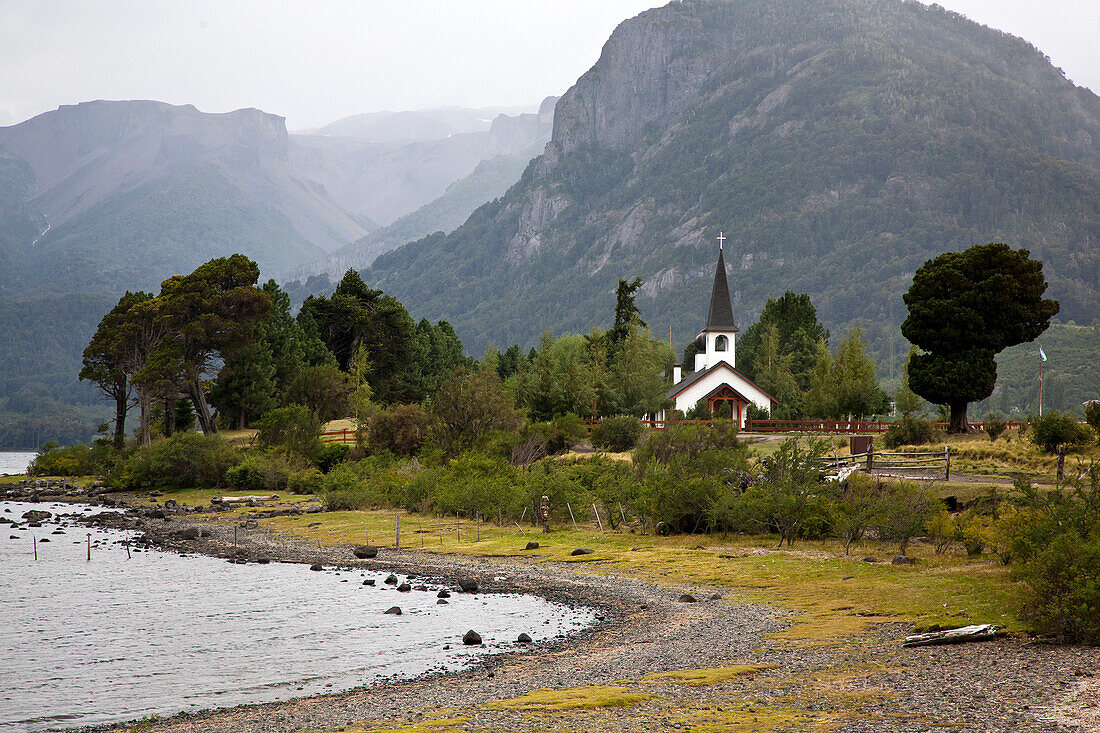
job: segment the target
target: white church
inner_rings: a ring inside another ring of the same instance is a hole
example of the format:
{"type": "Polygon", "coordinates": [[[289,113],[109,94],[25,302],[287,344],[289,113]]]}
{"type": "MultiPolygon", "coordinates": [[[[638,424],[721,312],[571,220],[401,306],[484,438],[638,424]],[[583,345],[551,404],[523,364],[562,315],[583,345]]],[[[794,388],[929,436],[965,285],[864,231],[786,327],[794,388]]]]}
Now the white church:
{"type": "Polygon", "coordinates": [[[770,413],[778,401],[738,371],[735,367],[735,338],[739,330],[734,322],[721,243],[725,236],[719,236],[720,247],[707,318],[703,330],[694,340],[698,351],[695,357],[694,371],[683,377],[680,363],[674,366],[672,387],[666,396],[674,401],[676,410],[686,413],[705,400],[712,415],[725,405],[729,403],[731,416],[741,428],[745,427],[747,406],[751,403],[770,413]]]}

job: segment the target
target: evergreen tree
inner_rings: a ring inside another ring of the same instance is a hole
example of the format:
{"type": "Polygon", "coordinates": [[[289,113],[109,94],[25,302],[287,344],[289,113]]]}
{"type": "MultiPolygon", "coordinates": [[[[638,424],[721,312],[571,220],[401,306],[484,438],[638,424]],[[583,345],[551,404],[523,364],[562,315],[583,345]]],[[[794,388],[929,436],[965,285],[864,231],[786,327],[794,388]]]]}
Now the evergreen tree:
{"type": "Polygon", "coordinates": [[[1027,249],[1013,250],[1006,244],[975,245],[959,253],[944,253],[924,263],[914,274],[912,285],[904,297],[909,313],[901,328],[902,335],[925,352],[912,356],[909,365],[910,386],[915,393],[936,404],[947,404],[950,408],[950,431],[967,432],[967,403],[984,399],[992,393],[996,382],[996,354],[1007,347],[1033,340],[1049,327],[1050,319],[1060,311],[1058,301],[1041,298],[1047,286],[1040,261],[1030,259],[1027,249]]]}
{"type": "Polygon", "coordinates": [[[768,323],[755,352],[754,371],[756,377],[754,381],[780,403],[770,416],[775,419],[796,419],[802,417],[803,409],[803,400],[799,385],[791,371],[790,365],[794,357],[790,354],[781,356],[778,329],[775,323],[768,323]]]}
{"type": "Polygon", "coordinates": [[[278,390],[276,385],[277,363],[266,340],[261,337],[239,350],[225,362],[216,379],[209,395],[209,402],[218,412],[228,426],[243,429],[270,410],[278,406],[276,397],[278,390]]]}

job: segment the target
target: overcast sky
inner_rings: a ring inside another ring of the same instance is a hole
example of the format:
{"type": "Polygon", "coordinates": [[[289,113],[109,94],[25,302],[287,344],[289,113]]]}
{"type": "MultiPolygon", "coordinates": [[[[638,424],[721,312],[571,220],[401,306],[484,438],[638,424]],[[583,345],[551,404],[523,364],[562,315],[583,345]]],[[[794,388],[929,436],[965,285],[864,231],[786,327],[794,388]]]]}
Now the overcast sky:
{"type": "MultiPolygon", "coordinates": [[[[562,94],[598,57],[601,46],[617,23],[661,2],[639,0],[187,0],[0,0],[0,125],[12,124],[61,105],[94,99],[155,99],[215,113],[248,106],[287,116],[290,130],[321,125],[360,112],[456,105],[469,107],[535,105],[545,96],[562,94]]],[[[1100,91],[1100,0],[941,0],[940,4],[980,22],[1022,36],[1046,53],[1074,82],[1100,91]]]]}

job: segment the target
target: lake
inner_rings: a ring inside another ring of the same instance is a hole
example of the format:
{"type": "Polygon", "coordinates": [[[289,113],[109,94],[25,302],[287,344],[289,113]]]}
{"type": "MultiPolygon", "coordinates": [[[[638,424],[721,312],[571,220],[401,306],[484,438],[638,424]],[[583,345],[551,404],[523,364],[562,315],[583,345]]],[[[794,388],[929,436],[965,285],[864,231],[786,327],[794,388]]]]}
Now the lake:
{"type": "Polygon", "coordinates": [[[0,475],[5,474],[13,475],[25,473],[30,463],[36,455],[34,452],[6,452],[0,451],[0,475]]]}
{"type": "MultiPolygon", "coordinates": [[[[430,672],[460,670],[484,655],[516,649],[516,636],[525,631],[537,641],[576,634],[595,622],[593,609],[574,609],[533,596],[453,593],[447,605],[437,605],[437,584],[428,591],[399,592],[382,582],[389,573],[346,569],[315,572],[300,564],[242,565],[207,557],[133,548],[127,557],[128,532],[87,528],[63,519],[37,527],[0,525],[0,664],[5,682],[0,690],[0,732],[21,732],[122,721],[147,716],[272,701],[371,684],[390,677],[408,678],[430,672]],[[464,647],[460,638],[470,628],[481,633],[487,648],[464,647]],[[398,605],[404,615],[385,615],[386,609],[398,605]],[[86,560],[90,534],[92,560],[86,560]]],[[[62,514],[100,510],[72,505],[0,502],[0,516],[25,524],[22,513],[33,508],[62,514]]]]}

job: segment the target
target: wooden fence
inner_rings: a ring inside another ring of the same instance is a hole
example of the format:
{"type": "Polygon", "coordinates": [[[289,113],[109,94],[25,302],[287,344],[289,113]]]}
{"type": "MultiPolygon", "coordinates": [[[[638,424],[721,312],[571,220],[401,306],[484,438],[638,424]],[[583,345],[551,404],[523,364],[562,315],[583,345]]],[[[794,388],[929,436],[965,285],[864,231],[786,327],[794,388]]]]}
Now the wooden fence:
{"type": "MultiPolygon", "coordinates": [[[[886,432],[893,423],[885,420],[813,420],[809,419],[789,420],[755,419],[746,419],[746,425],[743,432],[760,433],[803,433],[826,434],[861,434],[886,432]]],[[[644,425],[653,429],[661,429],[667,424],[663,421],[651,420],[639,420],[644,425]]],[[[674,424],[713,424],[715,420],[678,420],[674,424]]],[[[587,420],[584,425],[589,432],[599,424],[600,420],[587,420]]],[[[971,428],[985,430],[986,422],[968,422],[971,428]]],[[[1015,421],[1010,421],[1006,425],[1011,428],[1019,427],[1028,423],[1015,421]]],[[[942,429],[949,427],[947,422],[932,422],[933,426],[942,429]]]]}
{"type": "Polygon", "coordinates": [[[944,480],[950,480],[950,449],[945,445],[943,451],[917,452],[877,452],[872,449],[864,453],[847,456],[832,456],[822,457],[826,465],[838,474],[845,471],[862,470],[872,474],[914,479],[938,477],[941,473],[944,480]]]}
{"type": "Polygon", "coordinates": [[[325,432],[321,433],[321,441],[326,442],[352,444],[356,443],[356,430],[343,429],[342,430],[325,432]]]}

